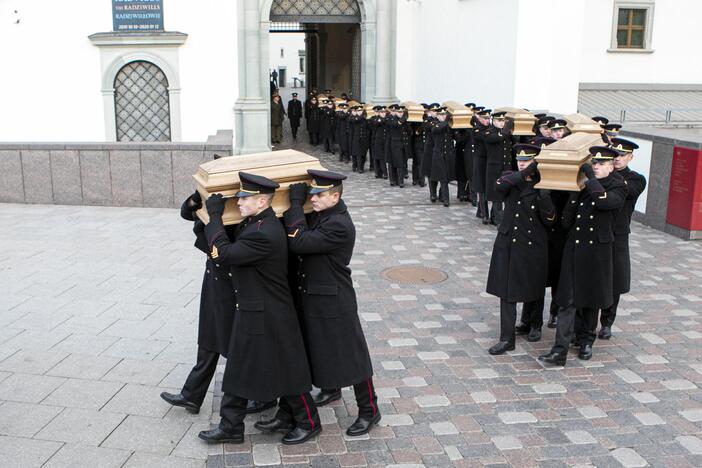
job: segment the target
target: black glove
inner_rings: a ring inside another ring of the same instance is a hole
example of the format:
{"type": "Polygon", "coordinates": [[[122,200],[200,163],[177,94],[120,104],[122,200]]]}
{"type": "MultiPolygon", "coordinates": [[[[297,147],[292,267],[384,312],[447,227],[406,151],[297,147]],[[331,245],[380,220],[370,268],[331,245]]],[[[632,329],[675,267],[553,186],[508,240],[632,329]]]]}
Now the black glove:
{"type": "Polygon", "coordinates": [[[595,178],[594,170],[593,169],[591,165],[586,163],[582,167],[581,165],[581,170],[585,176],[589,179],[591,179],[595,178]]]}
{"type": "Polygon", "coordinates": [[[192,212],[199,210],[202,206],[202,201],[200,193],[196,190],[189,198],[187,202],[187,206],[192,212]]]}
{"type": "Polygon", "coordinates": [[[532,162],[524,169],[521,172],[524,177],[530,176],[534,174],[537,170],[537,168],[538,164],[536,160],[532,160],[532,162]]]}
{"type": "Polygon", "coordinates": [[[295,206],[298,205],[302,205],[306,202],[309,189],[309,186],[305,183],[297,183],[289,185],[289,197],[291,205],[295,206]]]}
{"type": "Polygon", "coordinates": [[[224,213],[225,207],[225,201],[221,193],[215,193],[210,196],[206,201],[206,205],[207,211],[210,217],[220,216],[224,213]]]}

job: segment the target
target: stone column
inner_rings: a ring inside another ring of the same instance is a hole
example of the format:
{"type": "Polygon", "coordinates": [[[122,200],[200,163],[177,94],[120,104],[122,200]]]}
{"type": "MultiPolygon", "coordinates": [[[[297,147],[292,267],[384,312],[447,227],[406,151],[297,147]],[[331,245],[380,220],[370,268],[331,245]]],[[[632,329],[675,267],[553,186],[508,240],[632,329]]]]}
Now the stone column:
{"type": "Polygon", "coordinates": [[[395,82],[394,78],[395,70],[395,61],[396,55],[395,51],[396,33],[396,0],[385,0],[377,2],[376,30],[375,33],[376,38],[375,45],[376,49],[375,66],[375,91],[372,101],[375,104],[386,105],[397,101],[399,99],[395,95],[395,82]]]}
{"type": "Polygon", "coordinates": [[[371,102],[375,95],[376,62],[375,57],[376,50],[375,46],[376,42],[376,22],[365,21],[360,25],[361,31],[361,45],[362,49],[361,70],[361,100],[371,102]]]}
{"type": "Polygon", "coordinates": [[[263,61],[268,59],[268,27],[269,23],[260,21],[260,9],[258,0],[239,0],[237,4],[239,97],[234,105],[235,121],[235,141],[234,154],[243,154],[270,151],[270,110],[268,94],[263,92],[264,88],[268,90],[269,82],[267,72],[267,63],[263,61]]]}

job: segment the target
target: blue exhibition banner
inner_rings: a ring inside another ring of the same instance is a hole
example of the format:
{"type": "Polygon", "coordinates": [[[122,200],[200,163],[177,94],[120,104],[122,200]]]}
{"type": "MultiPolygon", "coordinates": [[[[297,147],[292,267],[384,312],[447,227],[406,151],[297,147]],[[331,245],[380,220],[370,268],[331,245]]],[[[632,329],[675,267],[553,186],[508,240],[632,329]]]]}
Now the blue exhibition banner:
{"type": "Polygon", "coordinates": [[[133,31],[160,31],[164,30],[163,10],[163,0],[112,0],[113,20],[113,30],[118,32],[133,31]]]}

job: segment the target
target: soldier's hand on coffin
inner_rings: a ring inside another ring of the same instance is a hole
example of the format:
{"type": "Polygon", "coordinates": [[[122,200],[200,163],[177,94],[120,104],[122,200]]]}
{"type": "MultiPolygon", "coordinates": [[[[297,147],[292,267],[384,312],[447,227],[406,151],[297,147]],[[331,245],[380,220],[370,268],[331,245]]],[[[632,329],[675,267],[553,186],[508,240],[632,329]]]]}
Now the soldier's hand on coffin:
{"type": "Polygon", "coordinates": [[[210,196],[206,201],[206,205],[207,211],[210,217],[216,216],[220,216],[224,213],[225,207],[225,201],[221,193],[215,193],[210,196]]]}
{"type": "Polygon", "coordinates": [[[195,211],[199,210],[202,206],[202,200],[200,195],[198,191],[195,191],[189,198],[188,203],[188,207],[191,211],[195,211]]]}
{"type": "Polygon", "coordinates": [[[289,185],[289,197],[291,205],[303,205],[306,200],[308,195],[309,187],[306,183],[297,183],[289,185]]]}
{"type": "Polygon", "coordinates": [[[589,179],[591,179],[595,178],[594,170],[590,164],[587,163],[582,165],[580,169],[581,169],[582,173],[589,179]]]}

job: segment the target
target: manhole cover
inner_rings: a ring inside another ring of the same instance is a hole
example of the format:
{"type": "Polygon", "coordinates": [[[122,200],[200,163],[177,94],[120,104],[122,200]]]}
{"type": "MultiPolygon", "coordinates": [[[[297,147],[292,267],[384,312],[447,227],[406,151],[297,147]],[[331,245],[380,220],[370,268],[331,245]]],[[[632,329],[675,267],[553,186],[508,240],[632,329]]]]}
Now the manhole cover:
{"type": "Polygon", "coordinates": [[[440,270],[432,268],[422,267],[393,267],[385,270],[380,274],[386,279],[394,282],[406,284],[432,284],[441,282],[447,279],[447,274],[440,270]]]}

